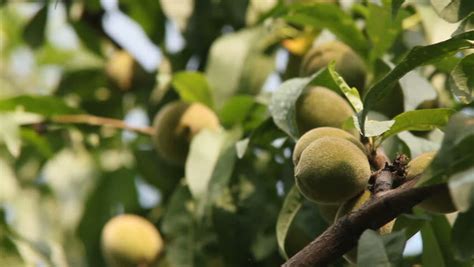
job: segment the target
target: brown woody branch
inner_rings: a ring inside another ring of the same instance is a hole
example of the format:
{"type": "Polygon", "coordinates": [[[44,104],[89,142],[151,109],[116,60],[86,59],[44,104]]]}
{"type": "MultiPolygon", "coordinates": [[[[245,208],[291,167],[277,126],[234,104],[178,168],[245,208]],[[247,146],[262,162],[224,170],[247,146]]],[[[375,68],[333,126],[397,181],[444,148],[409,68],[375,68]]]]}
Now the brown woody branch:
{"type": "MultiPolygon", "coordinates": [[[[445,185],[441,184],[425,187],[414,187],[418,179],[414,179],[401,185],[400,187],[378,194],[359,210],[348,214],[337,221],[318,237],[281,266],[290,267],[299,266],[326,266],[331,262],[337,259],[357,245],[357,242],[361,234],[367,229],[371,229],[375,230],[381,227],[401,214],[410,211],[412,207],[429,197],[430,195],[440,193],[445,185]]],[[[380,175],[387,175],[387,172],[380,172],[380,175]]]]}
{"type": "Polygon", "coordinates": [[[77,115],[63,115],[53,116],[50,120],[56,123],[67,123],[84,124],[100,126],[107,126],[132,131],[146,135],[153,135],[153,128],[149,127],[136,127],[126,124],[124,121],[116,119],[101,117],[90,115],[82,114],[77,115]]]}

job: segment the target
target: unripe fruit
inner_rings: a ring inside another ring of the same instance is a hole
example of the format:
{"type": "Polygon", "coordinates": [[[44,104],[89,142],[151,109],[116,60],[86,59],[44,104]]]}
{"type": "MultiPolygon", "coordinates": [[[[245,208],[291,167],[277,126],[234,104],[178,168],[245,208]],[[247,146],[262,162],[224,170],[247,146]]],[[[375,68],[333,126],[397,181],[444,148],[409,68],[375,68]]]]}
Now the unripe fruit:
{"type": "MultiPolygon", "coordinates": [[[[336,220],[346,215],[351,212],[356,211],[362,207],[366,202],[370,200],[371,196],[371,192],[366,189],[361,194],[350,200],[341,205],[338,211],[336,216],[336,220]]],[[[379,234],[383,235],[391,233],[394,225],[395,220],[394,219],[377,230],[379,234]]],[[[343,256],[348,262],[355,264],[357,261],[357,247],[347,253],[343,256]]]]}
{"type": "Polygon", "coordinates": [[[307,146],[311,144],[314,141],[323,137],[337,137],[345,139],[351,142],[361,149],[365,153],[366,149],[358,139],[353,135],[343,130],[337,128],[329,127],[319,127],[321,128],[316,128],[309,131],[300,137],[295,146],[293,153],[293,162],[295,166],[298,164],[301,154],[307,146]]]}
{"type": "Polygon", "coordinates": [[[204,105],[197,103],[190,104],[179,101],[175,101],[165,105],[156,116],[154,120],[154,136],[153,140],[156,148],[161,157],[170,163],[176,165],[184,165],[187,156],[191,140],[201,129],[208,128],[214,130],[219,129],[219,122],[215,113],[204,105]]]}
{"type": "Polygon", "coordinates": [[[303,76],[308,76],[313,74],[325,67],[333,60],[336,62],[335,66],[335,70],[342,76],[349,86],[357,88],[361,93],[365,85],[366,73],[366,69],[363,61],[350,47],[339,41],[332,41],[312,48],[305,56],[302,63],[300,73],[303,76]]]}
{"type": "Polygon", "coordinates": [[[102,245],[102,252],[109,266],[114,267],[124,267],[151,266],[156,260],[163,249],[163,240],[156,228],[147,220],[139,216],[127,214],[115,217],[107,222],[102,231],[102,235],[101,239],[102,245]]]}
{"type": "Polygon", "coordinates": [[[312,87],[300,95],[296,103],[296,119],[297,125],[300,135],[314,128],[321,127],[331,127],[340,128],[347,119],[351,117],[354,113],[349,104],[340,96],[335,92],[329,89],[322,87],[312,87]]]}
{"type": "MultiPolygon", "coordinates": [[[[453,201],[450,195],[449,190],[446,185],[438,195],[430,197],[425,200],[418,205],[419,207],[431,212],[436,213],[448,213],[456,211],[456,207],[454,206],[453,201]]],[[[423,173],[425,169],[429,166],[436,154],[436,152],[428,152],[420,155],[415,158],[408,163],[407,168],[407,172],[406,179],[410,180],[415,178],[423,173]]]]}
{"type": "Polygon", "coordinates": [[[351,142],[341,138],[335,137],[323,137],[311,143],[302,153],[298,165],[296,166],[295,175],[296,184],[303,195],[309,199],[319,203],[332,204],[341,203],[355,196],[366,188],[371,172],[367,156],[355,145],[351,142]]]}

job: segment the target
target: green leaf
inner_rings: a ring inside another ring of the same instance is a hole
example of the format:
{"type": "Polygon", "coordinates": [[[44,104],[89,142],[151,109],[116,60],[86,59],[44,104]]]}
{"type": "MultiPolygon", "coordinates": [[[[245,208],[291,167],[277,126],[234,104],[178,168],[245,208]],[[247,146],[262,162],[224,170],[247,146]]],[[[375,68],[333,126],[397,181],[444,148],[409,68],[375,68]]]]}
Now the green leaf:
{"type": "Polygon", "coordinates": [[[431,0],[431,4],[440,17],[447,21],[451,23],[457,22],[465,17],[474,11],[474,2],[470,0],[431,0]]]}
{"type": "Polygon", "coordinates": [[[230,127],[236,124],[241,123],[245,121],[255,105],[259,105],[258,104],[253,96],[245,95],[237,95],[239,96],[234,96],[227,101],[222,108],[219,113],[220,122],[226,127],[230,127]]]}
{"type": "Polygon", "coordinates": [[[48,158],[52,157],[54,154],[52,149],[50,145],[46,139],[35,131],[31,129],[23,128],[21,130],[20,128],[20,133],[21,139],[32,145],[43,157],[48,158]]]}
{"type": "Polygon", "coordinates": [[[433,228],[430,223],[426,223],[421,230],[421,234],[423,243],[422,260],[423,265],[428,266],[437,266],[441,267],[448,266],[443,256],[442,249],[440,245],[440,241],[436,234],[435,230],[433,228]]]}
{"type": "Polygon", "coordinates": [[[19,157],[20,153],[22,141],[20,137],[20,125],[24,124],[28,124],[37,123],[43,120],[43,118],[33,113],[29,113],[21,111],[14,111],[16,112],[0,113],[0,121],[2,122],[0,125],[0,144],[5,144],[8,150],[14,157],[19,157]]]}
{"type": "Polygon", "coordinates": [[[402,231],[393,231],[389,234],[380,236],[383,242],[385,247],[386,253],[391,263],[398,263],[402,260],[403,256],[403,253],[407,239],[404,230],[400,230],[402,231]]]}
{"type": "Polygon", "coordinates": [[[357,116],[353,116],[354,124],[354,125],[359,132],[359,133],[363,133],[364,136],[368,137],[379,136],[390,129],[395,122],[394,120],[383,121],[369,120],[368,118],[364,124],[365,129],[362,132],[361,128],[361,124],[358,120],[357,116]]]}
{"type": "Polygon", "coordinates": [[[321,4],[303,5],[293,5],[289,10],[288,14],[283,18],[289,22],[304,26],[310,25],[319,29],[326,28],[332,32],[340,40],[353,48],[358,53],[361,55],[366,55],[368,50],[366,40],[362,32],[358,28],[351,16],[346,13],[336,5],[320,3],[321,4]]]}
{"type": "Polygon", "coordinates": [[[466,169],[472,167],[472,162],[474,162],[474,150],[471,148],[474,147],[474,119],[474,115],[471,110],[467,109],[452,116],[446,128],[444,138],[440,149],[428,168],[424,173],[419,182],[419,185],[427,185],[441,183],[446,183],[453,175],[466,169]]]}
{"type": "Polygon", "coordinates": [[[297,139],[299,135],[298,129],[296,124],[295,105],[298,98],[309,83],[312,79],[312,77],[307,78],[296,78],[288,80],[281,84],[277,91],[273,93],[270,105],[269,106],[269,110],[271,114],[276,125],[290,136],[295,139],[297,139]]]}
{"type": "Polygon", "coordinates": [[[204,75],[198,72],[185,71],[187,72],[179,72],[174,75],[172,79],[172,84],[173,86],[179,94],[182,100],[186,102],[200,102],[206,105],[212,109],[214,105],[213,100],[211,89],[204,75]]]}
{"type": "Polygon", "coordinates": [[[48,14],[48,4],[45,4],[33,17],[24,28],[23,37],[26,43],[33,48],[37,48],[43,44],[45,37],[45,33],[48,14]]]}
{"type": "Polygon", "coordinates": [[[358,242],[357,257],[357,263],[359,266],[376,267],[389,267],[391,266],[383,241],[377,232],[370,229],[366,229],[362,234],[358,242]]]}
{"type": "Polygon", "coordinates": [[[205,73],[210,85],[214,90],[214,96],[216,104],[221,104],[233,95],[240,92],[243,93],[254,94],[260,91],[261,87],[273,69],[273,55],[265,54],[261,42],[265,33],[263,27],[245,29],[234,33],[224,35],[219,38],[212,44],[209,55],[205,73]]]}
{"type": "Polygon", "coordinates": [[[221,155],[221,152],[225,149],[228,144],[229,140],[232,136],[224,131],[218,132],[204,129],[204,130],[198,133],[192,140],[187,160],[185,166],[185,177],[190,191],[194,198],[198,199],[204,197],[208,192],[209,184],[221,155]]]}
{"type": "MultiPolygon", "coordinates": [[[[367,33],[371,43],[370,53],[369,57],[372,62],[376,59],[380,57],[390,48],[402,29],[401,23],[403,18],[400,13],[398,17],[392,17],[394,13],[389,6],[380,6],[372,3],[368,3],[368,8],[369,14],[367,18],[366,25],[367,33]]],[[[395,4],[396,1],[391,4],[395,4]]]]}
{"type": "Polygon", "coordinates": [[[186,180],[193,198],[197,201],[197,209],[196,214],[199,219],[201,219],[222,194],[230,179],[237,157],[235,145],[237,140],[241,138],[241,132],[237,130],[226,132],[223,131],[218,133],[204,130],[193,138],[185,167],[185,172],[186,180]]]}
{"type": "Polygon", "coordinates": [[[454,258],[453,251],[453,247],[451,241],[451,227],[448,221],[444,215],[432,215],[431,221],[426,223],[421,229],[421,234],[423,242],[423,249],[422,260],[423,266],[444,266],[448,267],[457,266],[470,266],[469,263],[458,261],[454,258]]]}
{"type": "Polygon", "coordinates": [[[405,112],[397,116],[393,119],[395,122],[392,127],[388,131],[383,134],[383,139],[387,139],[387,138],[403,131],[424,131],[431,130],[445,126],[448,122],[449,119],[454,112],[454,110],[445,108],[438,109],[428,109],[416,110],[405,112]]]}
{"type": "Polygon", "coordinates": [[[474,255],[474,206],[465,212],[459,213],[453,226],[452,233],[452,241],[454,252],[456,259],[458,259],[466,261],[471,259],[474,255]]]}
{"type": "Polygon", "coordinates": [[[392,0],[391,7],[392,19],[395,19],[397,16],[399,10],[401,6],[405,0],[392,0]]]}
{"type": "Polygon", "coordinates": [[[276,228],[277,241],[280,252],[285,258],[289,258],[288,257],[285,250],[285,240],[292,222],[298,212],[302,206],[303,197],[299,192],[298,188],[295,186],[293,186],[286,196],[284,202],[277,219],[276,228]]]}
{"type": "Polygon", "coordinates": [[[394,88],[395,83],[407,73],[416,67],[419,66],[431,63],[455,52],[465,49],[474,48],[474,31],[462,33],[445,41],[431,45],[420,47],[415,47],[404,57],[402,61],[383,78],[372,86],[364,98],[364,110],[359,116],[359,121],[364,122],[368,112],[370,110],[380,101],[389,94],[394,88]]]}
{"type": "Polygon", "coordinates": [[[360,98],[359,92],[358,91],[356,87],[350,88],[348,85],[340,75],[336,72],[335,67],[335,63],[334,61],[329,64],[328,69],[330,74],[332,78],[338,86],[340,90],[346,97],[349,101],[352,106],[356,111],[357,112],[359,112],[363,110],[363,104],[360,98]]]}
{"type": "Polygon", "coordinates": [[[195,240],[194,231],[195,233],[195,226],[192,213],[189,207],[193,204],[191,195],[187,187],[181,185],[177,187],[170,200],[163,218],[162,227],[162,231],[169,240],[166,256],[167,261],[168,261],[175,266],[194,266],[195,240]]]}
{"type": "MultiPolygon", "coordinates": [[[[0,251],[2,251],[0,259],[0,266],[27,266],[21,255],[17,245],[15,244],[14,240],[10,234],[9,235],[3,225],[0,225],[0,251]]],[[[7,224],[2,219],[2,224],[7,224]]]]}
{"type": "Polygon", "coordinates": [[[468,210],[472,205],[474,208],[474,167],[470,167],[469,169],[459,172],[453,175],[448,182],[449,189],[452,200],[456,207],[459,211],[464,212],[468,210]]]}
{"type": "Polygon", "coordinates": [[[460,101],[465,104],[469,104],[472,100],[474,93],[474,58],[474,54],[471,54],[464,57],[455,67],[451,72],[450,80],[450,88],[452,92],[456,97],[460,101]]]}
{"type": "Polygon", "coordinates": [[[407,239],[411,238],[414,235],[419,231],[424,224],[425,223],[431,219],[429,216],[421,212],[417,212],[417,211],[418,210],[414,209],[415,214],[403,214],[397,217],[392,231],[394,232],[403,230],[407,239]]]}
{"type": "Polygon", "coordinates": [[[100,56],[102,55],[101,43],[101,39],[99,35],[101,33],[95,29],[91,27],[83,21],[71,21],[70,23],[84,46],[91,51],[100,56]]]}
{"type": "Polygon", "coordinates": [[[61,99],[53,96],[25,95],[15,97],[6,99],[0,99],[0,111],[12,111],[20,107],[22,107],[25,111],[39,114],[50,117],[49,116],[65,114],[75,114],[82,113],[80,110],[69,106],[61,99]]]}

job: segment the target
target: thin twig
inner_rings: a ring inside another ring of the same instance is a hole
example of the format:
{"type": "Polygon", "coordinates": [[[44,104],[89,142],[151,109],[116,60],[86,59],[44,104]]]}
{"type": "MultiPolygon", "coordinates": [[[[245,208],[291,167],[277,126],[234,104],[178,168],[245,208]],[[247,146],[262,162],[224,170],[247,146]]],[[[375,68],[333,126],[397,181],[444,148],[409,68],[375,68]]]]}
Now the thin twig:
{"type": "Polygon", "coordinates": [[[136,132],[141,134],[153,136],[153,127],[138,127],[127,125],[124,121],[116,119],[101,117],[91,115],[81,114],[78,115],[61,115],[53,116],[50,120],[56,123],[65,123],[84,124],[102,126],[107,126],[136,132]]]}

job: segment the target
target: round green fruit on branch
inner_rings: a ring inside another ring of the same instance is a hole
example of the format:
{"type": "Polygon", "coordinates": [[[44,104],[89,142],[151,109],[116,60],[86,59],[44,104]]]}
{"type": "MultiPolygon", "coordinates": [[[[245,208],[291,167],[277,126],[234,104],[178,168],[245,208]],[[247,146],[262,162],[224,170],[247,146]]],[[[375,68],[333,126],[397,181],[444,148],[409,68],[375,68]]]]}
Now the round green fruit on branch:
{"type": "MultiPolygon", "coordinates": [[[[348,213],[356,211],[362,207],[366,202],[370,200],[371,196],[371,192],[366,189],[361,193],[357,196],[341,205],[338,211],[337,210],[336,220],[348,214],[348,213]]],[[[379,234],[383,235],[391,233],[394,225],[395,220],[392,220],[377,230],[379,234]]],[[[346,253],[343,257],[349,262],[355,264],[357,261],[357,247],[346,253]]]]}
{"type": "Polygon", "coordinates": [[[207,107],[198,103],[189,104],[181,101],[175,101],[165,105],[156,116],[154,120],[154,135],[153,139],[155,147],[161,157],[171,164],[178,165],[184,165],[187,156],[191,139],[201,130],[205,128],[216,130],[220,128],[219,121],[215,113],[207,107]]]}
{"type": "MultiPolygon", "coordinates": [[[[450,213],[456,211],[456,208],[450,195],[447,185],[440,194],[429,197],[418,205],[422,209],[435,213],[450,213]]],[[[428,152],[420,155],[415,158],[408,163],[407,168],[407,172],[406,179],[410,180],[416,177],[421,175],[424,171],[430,164],[437,152],[428,152]]]]}
{"type": "Polygon", "coordinates": [[[293,162],[295,166],[298,164],[301,155],[304,150],[314,141],[323,137],[337,137],[348,140],[354,144],[361,149],[365,153],[366,149],[358,139],[353,135],[345,131],[338,128],[328,127],[322,127],[318,128],[315,128],[307,132],[299,138],[295,146],[293,153],[293,162]]]}
{"type": "Polygon", "coordinates": [[[346,139],[335,137],[323,137],[311,143],[302,153],[295,171],[295,176],[296,184],[302,194],[307,198],[318,203],[332,204],[341,203],[355,196],[366,188],[371,172],[367,157],[361,150],[361,149],[346,139]]]}
{"type": "Polygon", "coordinates": [[[363,61],[350,47],[339,41],[333,41],[314,47],[304,56],[300,72],[301,76],[308,76],[313,74],[325,67],[333,60],[336,62],[335,66],[335,70],[342,76],[349,86],[357,88],[361,93],[364,88],[366,77],[366,69],[363,61]]]}
{"type": "Polygon", "coordinates": [[[124,267],[151,266],[155,263],[160,253],[162,252],[164,244],[161,236],[157,229],[147,220],[139,216],[127,214],[115,217],[107,222],[103,229],[101,238],[103,255],[110,267],[124,267]]]}
{"type": "Polygon", "coordinates": [[[354,114],[352,109],[345,99],[332,90],[322,87],[311,87],[301,94],[296,103],[296,119],[298,130],[301,135],[314,128],[321,127],[330,127],[341,128],[344,122],[354,114]]]}

